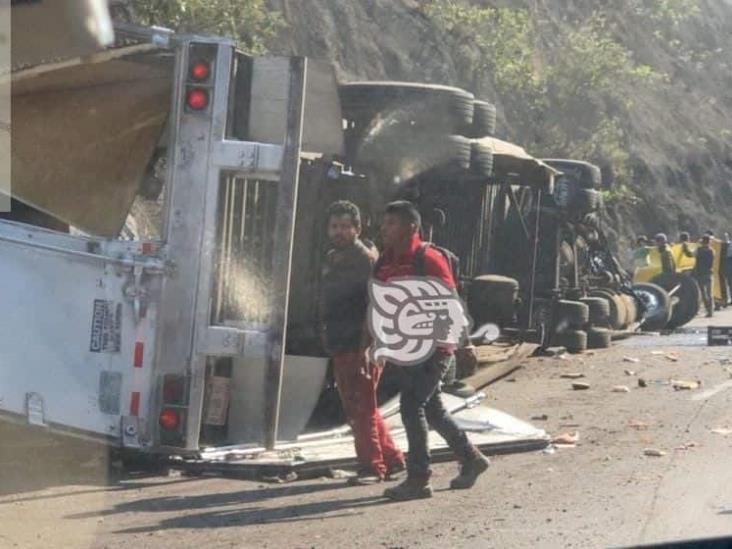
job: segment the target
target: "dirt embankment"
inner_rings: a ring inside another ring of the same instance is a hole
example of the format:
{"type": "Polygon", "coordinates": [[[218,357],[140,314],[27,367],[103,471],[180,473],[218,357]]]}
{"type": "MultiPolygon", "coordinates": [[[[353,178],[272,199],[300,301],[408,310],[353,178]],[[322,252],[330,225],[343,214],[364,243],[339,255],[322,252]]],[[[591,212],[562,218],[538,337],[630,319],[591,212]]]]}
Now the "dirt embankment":
{"type": "MultiPolygon", "coordinates": [[[[732,229],[728,213],[732,208],[732,19],[731,0],[701,0],[698,14],[682,21],[665,40],[652,40],[649,27],[619,11],[611,14],[618,23],[614,36],[632,53],[633,59],[666,75],[664,82],[625,90],[633,105],[620,116],[630,158],[630,187],[638,200],[619,199],[609,207],[610,232],[620,246],[638,232],[652,233],[661,230],[674,234],[683,229],[698,233],[710,227],[719,232],[732,229]]],[[[274,51],[299,54],[332,60],[343,79],[393,79],[454,84],[469,88],[474,75],[458,73],[448,38],[420,10],[417,0],[355,0],[347,3],[339,0],[270,0],[270,6],[281,11],[288,26],[273,46],[274,51]]],[[[541,18],[542,43],[553,48],[552,34],[578,24],[601,3],[575,0],[560,3],[541,0],[527,0],[523,3],[541,18]]],[[[521,143],[530,141],[508,123],[498,130],[499,135],[521,143]]],[[[565,150],[533,150],[536,155],[564,156],[565,150]]],[[[500,106],[511,99],[494,95],[493,100],[500,106]]],[[[606,172],[605,181],[612,185],[612,173],[606,172]]]]}

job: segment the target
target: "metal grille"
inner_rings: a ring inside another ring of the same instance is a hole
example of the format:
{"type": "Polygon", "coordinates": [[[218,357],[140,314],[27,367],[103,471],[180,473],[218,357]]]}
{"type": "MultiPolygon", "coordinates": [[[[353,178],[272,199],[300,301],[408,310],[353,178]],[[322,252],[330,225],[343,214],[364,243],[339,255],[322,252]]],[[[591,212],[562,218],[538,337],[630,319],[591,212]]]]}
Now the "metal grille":
{"type": "Polygon", "coordinates": [[[272,252],[277,186],[274,182],[254,180],[228,175],[222,176],[218,217],[215,286],[212,320],[212,324],[239,324],[249,327],[260,327],[270,322],[272,252]]]}

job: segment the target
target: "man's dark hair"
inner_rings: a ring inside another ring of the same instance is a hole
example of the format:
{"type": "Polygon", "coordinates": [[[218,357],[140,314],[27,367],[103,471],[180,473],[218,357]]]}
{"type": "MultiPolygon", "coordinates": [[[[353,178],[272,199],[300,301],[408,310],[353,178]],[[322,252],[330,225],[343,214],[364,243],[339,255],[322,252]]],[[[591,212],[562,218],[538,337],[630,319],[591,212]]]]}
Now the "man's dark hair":
{"type": "Polygon", "coordinates": [[[639,244],[644,243],[648,243],[648,237],[644,235],[639,235],[636,239],[636,243],[639,244]]]}
{"type": "Polygon", "coordinates": [[[710,229],[706,231],[703,233],[707,236],[712,237],[714,236],[714,231],[710,229]]]}
{"type": "Polygon", "coordinates": [[[690,239],[690,234],[687,232],[681,232],[680,235],[680,241],[683,242],[688,242],[690,239]]]}
{"type": "Polygon", "coordinates": [[[413,224],[419,229],[421,226],[421,215],[413,203],[405,200],[400,200],[386,204],[385,213],[394,215],[400,218],[404,223],[413,224]]]}
{"type": "Polygon", "coordinates": [[[706,234],[701,237],[701,243],[705,244],[709,244],[711,240],[711,239],[710,235],[706,235],[706,234]]]}
{"type": "Polygon", "coordinates": [[[361,216],[360,211],[357,205],[347,200],[341,200],[332,203],[327,210],[327,217],[329,221],[334,215],[338,217],[347,215],[350,216],[352,222],[355,228],[361,230],[361,216]]]}

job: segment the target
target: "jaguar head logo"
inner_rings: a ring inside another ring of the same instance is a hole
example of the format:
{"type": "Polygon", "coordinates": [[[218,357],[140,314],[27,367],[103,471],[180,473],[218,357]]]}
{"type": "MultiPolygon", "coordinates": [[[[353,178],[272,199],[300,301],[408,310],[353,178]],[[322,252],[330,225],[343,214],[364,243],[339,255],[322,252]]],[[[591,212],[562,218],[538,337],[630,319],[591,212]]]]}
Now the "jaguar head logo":
{"type": "Polygon", "coordinates": [[[373,339],[371,354],[372,360],[385,360],[403,366],[420,364],[427,360],[440,345],[459,345],[471,326],[471,321],[462,302],[456,292],[439,279],[431,277],[403,277],[384,282],[372,280],[369,285],[370,301],[368,319],[369,329],[373,339]]]}

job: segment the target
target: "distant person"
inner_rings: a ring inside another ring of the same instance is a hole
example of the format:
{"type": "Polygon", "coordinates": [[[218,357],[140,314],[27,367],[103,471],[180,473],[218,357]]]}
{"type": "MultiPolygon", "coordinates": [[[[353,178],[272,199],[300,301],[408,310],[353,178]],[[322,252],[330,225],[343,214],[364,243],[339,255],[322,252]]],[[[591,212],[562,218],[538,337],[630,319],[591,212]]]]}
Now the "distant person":
{"type": "Polygon", "coordinates": [[[648,247],[649,243],[648,238],[644,235],[639,235],[636,239],[635,246],[632,252],[632,267],[634,270],[649,266],[649,249],[648,247]]]}
{"type": "Polygon", "coordinates": [[[676,264],[669,246],[667,236],[663,233],[658,233],[654,238],[656,246],[660,255],[662,270],[663,273],[676,273],[676,264]]]}
{"type": "Polygon", "coordinates": [[[732,242],[729,233],[725,232],[723,237],[723,241],[720,252],[719,271],[721,286],[722,307],[732,304],[732,242]]]}
{"type": "Polygon", "coordinates": [[[327,232],[331,247],[326,257],[321,280],[320,310],[321,332],[325,348],[332,358],[335,379],[347,419],[352,428],[359,465],[358,475],[348,480],[351,485],[364,485],[377,483],[405,469],[404,457],[395,444],[377,406],[377,388],[383,367],[371,362],[367,355],[368,341],[366,326],[368,302],[368,284],[373,266],[378,256],[376,249],[368,247],[359,237],[361,230],[361,216],[357,205],[347,201],[337,201],[329,206],[327,232]]]}
{"type": "Polygon", "coordinates": [[[682,255],[688,258],[692,258],[696,256],[689,246],[690,240],[690,234],[687,232],[680,232],[680,239],[681,249],[682,255]]]}
{"type": "Polygon", "coordinates": [[[714,251],[711,247],[711,239],[709,235],[704,235],[700,241],[700,245],[696,251],[696,260],[693,274],[699,285],[704,303],[707,312],[706,317],[712,317],[714,308],[713,299],[713,267],[715,255],[714,251]]]}

